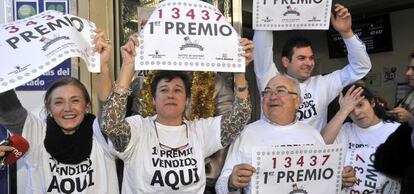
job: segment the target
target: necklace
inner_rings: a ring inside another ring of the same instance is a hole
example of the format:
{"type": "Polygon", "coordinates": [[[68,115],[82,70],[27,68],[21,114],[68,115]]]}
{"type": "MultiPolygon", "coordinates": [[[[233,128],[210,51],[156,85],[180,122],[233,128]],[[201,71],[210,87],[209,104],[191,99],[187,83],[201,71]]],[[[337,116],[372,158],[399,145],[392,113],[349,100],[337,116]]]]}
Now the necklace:
{"type": "Polygon", "coordinates": [[[188,128],[187,124],[184,122],[181,123],[184,124],[186,128],[186,135],[187,143],[185,145],[179,146],[174,148],[164,144],[160,142],[160,137],[159,139],[158,131],[155,119],[154,121],[153,121],[156,134],[157,138],[160,148],[166,150],[179,151],[184,149],[188,147],[189,143],[188,128]]]}

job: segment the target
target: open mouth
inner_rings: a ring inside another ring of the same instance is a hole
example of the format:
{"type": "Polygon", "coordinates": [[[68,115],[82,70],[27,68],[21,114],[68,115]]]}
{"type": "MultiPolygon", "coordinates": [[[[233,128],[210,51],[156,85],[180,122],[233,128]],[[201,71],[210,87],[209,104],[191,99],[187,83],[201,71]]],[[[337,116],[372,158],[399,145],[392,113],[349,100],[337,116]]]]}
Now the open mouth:
{"type": "Polygon", "coordinates": [[[270,104],[269,107],[280,107],[282,105],[278,104],[270,104]]]}
{"type": "Polygon", "coordinates": [[[70,115],[65,115],[61,117],[64,119],[72,119],[76,118],[76,115],[72,114],[70,115]]]}

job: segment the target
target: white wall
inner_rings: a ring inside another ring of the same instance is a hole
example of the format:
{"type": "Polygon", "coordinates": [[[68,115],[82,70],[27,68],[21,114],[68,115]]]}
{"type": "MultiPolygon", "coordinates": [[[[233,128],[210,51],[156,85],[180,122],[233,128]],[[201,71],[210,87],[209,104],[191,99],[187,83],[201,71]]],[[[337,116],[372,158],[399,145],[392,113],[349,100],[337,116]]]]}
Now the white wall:
{"type": "Polygon", "coordinates": [[[5,11],[5,3],[4,1],[0,1],[0,24],[6,23],[5,22],[5,16],[6,18],[5,11]]]}
{"type": "MultiPolygon", "coordinates": [[[[406,67],[409,62],[408,54],[412,45],[414,45],[414,24],[411,18],[414,18],[414,8],[391,13],[390,14],[392,33],[393,51],[370,54],[370,56],[373,67],[369,75],[370,76],[374,75],[380,79],[380,81],[371,85],[367,81],[367,86],[373,90],[378,95],[383,97],[387,100],[389,107],[394,107],[396,88],[397,83],[406,82],[405,75],[406,67]],[[397,78],[393,81],[384,82],[384,68],[394,66],[397,68],[397,78]]],[[[346,58],[329,59],[328,47],[327,44],[326,31],[314,30],[316,31],[291,31],[287,32],[283,31],[275,32],[275,37],[274,60],[279,66],[280,62],[280,54],[282,45],[287,38],[293,35],[303,35],[309,38],[312,42],[316,59],[318,65],[315,70],[317,73],[328,73],[340,68],[341,68],[348,63],[346,58]]]]}

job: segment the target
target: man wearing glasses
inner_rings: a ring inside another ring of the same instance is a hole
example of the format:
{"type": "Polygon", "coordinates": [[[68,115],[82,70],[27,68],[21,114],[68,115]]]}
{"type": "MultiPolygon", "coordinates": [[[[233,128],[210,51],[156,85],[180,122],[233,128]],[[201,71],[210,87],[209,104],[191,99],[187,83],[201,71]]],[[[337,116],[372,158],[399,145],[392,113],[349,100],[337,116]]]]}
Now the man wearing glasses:
{"type": "MultiPolygon", "coordinates": [[[[262,92],[263,102],[262,102],[264,118],[248,125],[246,127],[241,134],[230,147],[226,161],[221,174],[216,185],[216,193],[221,194],[232,192],[239,193],[240,189],[244,189],[245,193],[250,193],[249,183],[256,168],[250,165],[252,161],[251,156],[253,146],[284,146],[288,145],[292,146],[309,145],[325,145],[324,141],[318,131],[310,125],[302,122],[297,122],[295,114],[301,103],[301,92],[297,81],[283,75],[278,75],[271,79],[265,88],[262,92]]],[[[342,174],[342,178],[343,186],[350,186],[356,180],[354,171],[352,171],[352,167],[346,167],[342,174]]]]}

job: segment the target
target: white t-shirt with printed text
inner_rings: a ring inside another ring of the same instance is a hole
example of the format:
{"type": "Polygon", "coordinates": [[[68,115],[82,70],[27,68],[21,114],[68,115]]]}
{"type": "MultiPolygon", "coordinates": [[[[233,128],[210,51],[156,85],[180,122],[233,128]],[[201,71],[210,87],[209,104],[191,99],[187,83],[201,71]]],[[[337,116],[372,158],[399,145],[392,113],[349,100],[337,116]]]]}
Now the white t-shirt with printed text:
{"type": "Polygon", "coordinates": [[[185,125],[174,127],[164,125],[156,123],[158,138],[157,136],[154,124],[156,116],[143,118],[139,115],[126,118],[131,127],[131,138],[124,152],[118,153],[118,155],[124,162],[124,181],[122,187],[122,192],[126,194],[139,193],[165,193],[196,194],[194,193],[203,194],[206,183],[206,178],[204,166],[204,159],[222,148],[220,136],[221,130],[221,116],[211,118],[192,121],[185,121],[185,125]],[[167,147],[176,148],[181,146],[181,150],[172,150],[167,147]],[[160,146],[161,143],[167,146],[160,146]],[[184,146],[187,142],[189,146],[184,146]]]}
{"type": "MultiPolygon", "coordinates": [[[[18,182],[25,182],[27,185],[17,185],[24,188],[26,194],[65,193],[88,194],[118,194],[119,190],[114,157],[108,154],[109,148],[99,128],[94,127],[92,148],[90,156],[87,160],[75,165],[63,164],[55,160],[46,150],[44,146],[44,141],[46,134],[46,123],[36,117],[29,112],[23,128],[22,136],[26,138],[30,145],[29,150],[24,157],[23,164],[24,172],[28,176],[18,176],[18,182]]],[[[96,125],[97,121],[93,124],[96,125]]]]}
{"type": "MultiPolygon", "coordinates": [[[[342,88],[362,78],[368,73],[371,68],[371,62],[366,50],[365,44],[355,35],[344,40],[348,53],[348,58],[349,64],[340,69],[324,75],[317,75],[309,77],[304,81],[299,83],[301,91],[301,104],[296,114],[298,120],[312,126],[319,131],[324,128],[327,122],[328,110],[329,103],[338,95],[342,88]]],[[[254,69],[259,91],[263,91],[269,80],[280,73],[273,61],[273,31],[256,30],[253,38],[254,44],[254,69]]],[[[264,117],[263,113],[260,117],[264,117]]]]}
{"type": "Polygon", "coordinates": [[[382,193],[380,192],[391,193],[395,192],[399,193],[399,188],[400,186],[398,182],[385,176],[374,168],[373,165],[375,159],[374,155],[376,150],[379,145],[385,142],[389,135],[393,133],[400,125],[400,123],[394,122],[383,122],[382,119],[379,123],[367,128],[362,128],[352,122],[344,123],[335,141],[335,143],[344,145],[344,166],[348,165],[353,166],[356,171],[357,183],[352,188],[348,188],[342,192],[344,193],[367,192],[375,192],[382,193]]]}
{"type": "MultiPolygon", "coordinates": [[[[314,145],[325,145],[323,138],[315,128],[305,123],[297,122],[285,126],[273,124],[261,119],[246,126],[246,127],[241,134],[230,147],[222,172],[216,184],[216,192],[220,194],[224,193],[228,193],[228,179],[233,170],[233,166],[241,163],[252,164],[252,147],[257,146],[268,146],[272,147],[281,146],[291,146],[314,145]]],[[[231,193],[240,193],[240,190],[239,190],[231,193]]],[[[248,188],[244,190],[251,190],[248,188]]]]}

